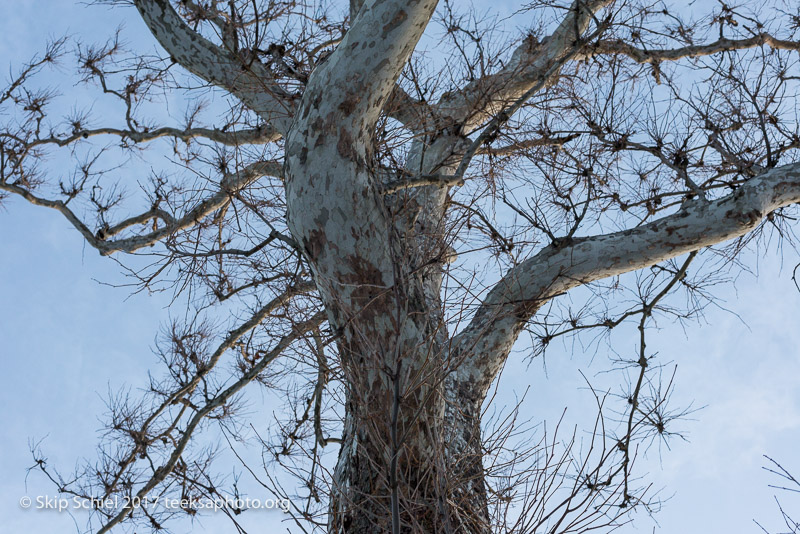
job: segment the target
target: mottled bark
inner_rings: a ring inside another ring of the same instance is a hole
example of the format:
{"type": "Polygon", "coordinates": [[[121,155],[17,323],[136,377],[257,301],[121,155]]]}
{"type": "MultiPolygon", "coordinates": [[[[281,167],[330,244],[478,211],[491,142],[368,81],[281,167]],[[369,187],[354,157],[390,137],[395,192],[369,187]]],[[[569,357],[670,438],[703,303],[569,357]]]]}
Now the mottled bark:
{"type": "Polygon", "coordinates": [[[290,125],[294,110],[294,97],[273,82],[270,72],[258,61],[250,61],[238,55],[238,51],[233,50],[213,44],[191,29],[176,12],[168,0],[135,0],[135,4],[142,18],[154,36],[169,54],[174,61],[201,78],[231,92],[256,113],[271,124],[280,133],[284,133],[290,125]]]}
{"type": "Polygon", "coordinates": [[[550,245],[508,272],[486,297],[468,326],[453,339],[456,350],[466,355],[456,374],[460,381],[475,384],[482,399],[506,359],[523,326],[548,300],[573,288],[597,280],[644,268],[675,257],[741,236],[755,229],[769,213],[800,201],[800,164],[795,163],[773,169],[743,185],[732,194],[712,202],[697,200],[688,203],[678,212],[638,227],[610,234],[572,239],[550,245]]]}
{"type": "Polygon", "coordinates": [[[333,326],[342,331],[341,358],[348,385],[347,422],[331,508],[331,530],[338,532],[371,532],[387,529],[394,519],[407,531],[413,523],[432,533],[440,522],[438,516],[440,457],[444,401],[440,386],[443,375],[442,346],[436,342],[441,325],[436,315],[431,316],[422,283],[400,259],[407,258],[406,243],[398,237],[380,191],[378,178],[370,165],[371,131],[399,74],[437,4],[430,1],[401,6],[388,2],[367,3],[331,59],[311,77],[292,130],[287,134],[286,159],[286,187],[290,227],[309,261],[333,326]]]}
{"type": "MultiPolygon", "coordinates": [[[[415,532],[488,534],[491,530],[481,437],[481,409],[491,386],[523,328],[547,301],[575,287],[648,266],[746,234],[769,213],[800,200],[800,163],[757,169],[728,196],[707,202],[694,190],[681,195],[688,200],[673,214],[623,231],[598,236],[558,239],[517,263],[484,296],[467,326],[455,336],[447,331],[441,293],[444,267],[456,253],[444,237],[449,187],[465,178],[454,173],[465,169],[486,139],[475,133],[485,125],[512,113],[532,92],[555,82],[566,59],[587,59],[596,54],[622,55],[649,64],[760,46],[797,50],[799,45],[762,34],[743,40],[727,40],[672,49],[640,49],[617,40],[587,42],[587,30],[605,26],[598,14],[613,0],[574,0],[551,35],[538,41],[531,34],[521,42],[503,66],[442,95],[438,103],[413,99],[396,84],[436,7],[437,1],[350,0],[350,28],[330,56],[316,57],[303,91],[289,92],[278,83],[268,61],[245,55],[224,35],[216,45],[191,28],[167,0],[134,0],[135,5],[151,32],[175,62],[209,83],[229,91],[264,122],[262,127],[234,132],[200,128],[161,128],[146,132],[101,128],[34,140],[27,149],[52,144],[63,146],[91,136],[112,134],[142,142],[166,136],[186,141],[200,136],[224,144],[284,142],[284,161],[256,161],[221,173],[218,186],[176,216],[154,207],[94,232],[64,202],[38,197],[24,181],[0,180],[0,189],[61,212],[101,254],[137,251],[192,227],[229,206],[232,200],[266,174],[284,179],[287,226],[293,238],[283,240],[300,250],[336,338],[346,389],[344,432],[333,480],[328,527],[331,533],[415,532]],[[414,134],[403,165],[393,169],[377,167],[374,134],[382,113],[392,115],[414,134]],[[128,237],[126,231],[152,221],[153,228],[128,237]],[[396,100],[402,109],[387,110],[387,104],[396,100]]],[[[542,136],[542,143],[565,143],[583,135],[597,135],[599,143],[609,136],[588,130],[561,137],[542,136]]],[[[168,476],[164,469],[142,491],[143,496],[168,476]]],[[[127,518],[127,511],[114,518],[107,528],[127,518]]],[[[322,313],[304,327],[318,326],[322,313]]],[[[527,145],[511,143],[510,153],[527,145]]]]}

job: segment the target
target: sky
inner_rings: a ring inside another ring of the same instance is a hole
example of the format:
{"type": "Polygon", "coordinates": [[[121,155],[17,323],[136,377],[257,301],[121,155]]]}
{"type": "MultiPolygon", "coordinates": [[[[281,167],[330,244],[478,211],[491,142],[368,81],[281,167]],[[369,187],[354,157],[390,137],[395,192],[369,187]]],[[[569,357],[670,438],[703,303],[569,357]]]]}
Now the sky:
{"type": "MultiPolygon", "coordinates": [[[[0,522],[8,532],[76,532],[85,526],[81,515],[20,508],[20,497],[56,496],[55,488],[39,474],[27,470],[33,464],[29,445],[40,441],[50,463],[67,472],[81,459],[93,453],[108,392],[127,384],[134,388],[145,383],[147,368],[155,363],[151,348],[159,327],[173,315],[168,295],[130,294],[130,290],[110,286],[124,282],[118,264],[90,249],[59,214],[11,198],[0,207],[0,406],[6,407],[0,415],[0,522]]],[[[777,482],[763,470],[765,453],[800,473],[797,445],[800,441],[800,329],[797,322],[800,296],[791,279],[791,269],[799,260],[787,249],[783,260],[772,250],[760,258],[749,252],[745,259],[755,272],[741,274],[736,283],[716,288],[722,307],[709,309],[702,322],[682,326],[661,321],[648,342],[664,361],[677,363],[675,402],[705,407],[681,424],[687,441],[675,440],[667,447],[651,446],[643,460],[654,486],[668,500],[654,519],[642,514],[618,532],[759,532],[754,519],[776,532],[781,524],[770,483],[777,482]]],[[[48,37],[71,33],[89,41],[102,40],[123,20],[130,41],[145,48],[153,45],[131,9],[99,7],[59,0],[26,0],[5,11],[0,23],[0,56],[4,72],[41,50],[48,37]]],[[[508,403],[530,389],[522,408],[533,419],[557,415],[567,405],[570,421],[580,421],[588,399],[581,374],[600,377],[608,363],[567,346],[556,346],[548,353],[546,373],[540,363],[512,357],[497,387],[508,403]]],[[[265,512],[257,532],[270,532],[291,527],[278,512],[265,512]]],[[[180,525],[174,532],[215,531],[217,517],[201,525],[180,525]]],[[[615,347],[635,348],[635,338],[625,330],[614,338],[615,347]]],[[[800,513],[800,499],[784,496],[783,505],[800,513]]]]}

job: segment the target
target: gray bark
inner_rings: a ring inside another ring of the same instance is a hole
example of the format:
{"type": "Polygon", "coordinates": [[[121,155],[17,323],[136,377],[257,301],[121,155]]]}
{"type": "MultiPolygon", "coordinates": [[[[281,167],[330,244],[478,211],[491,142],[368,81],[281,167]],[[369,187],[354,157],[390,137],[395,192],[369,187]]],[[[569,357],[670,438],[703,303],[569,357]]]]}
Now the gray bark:
{"type": "MultiPolygon", "coordinates": [[[[505,275],[489,294],[467,328],[451,340],[441,321],[441,267],[446,248],[438,237],[444,214],[446,188],[422,187],[383,197],[380,185],[394,178],[371,166],[371,133],[399,75],[436,7],[436,2],[351,1],[351,28],[332,56],[314,72],[299,103],[278,91],[257,89],[271,78],[259,70],[233,76],[235,60],[230,53],[189,34],[165,0],[137,0],[137,6],[158,39],[176,60],[200,76],[229,89],[286,137],[285,178],[289,227],[311,266],[331,324],[342,333],[340,350],[348,384],[345,425],[330,508],[329,532],[366,533],[390,530],[432,532],[489,532],[489,518],[480,439],[480,409],[488,390],[526,322],[550,298],[580,284],[640,268],[746,233],[771,211],[800,200],[800,165],[777,168],[721,201],[691,204],[677,213],[636,229],[549,246],[505,275]]],[[[453,173],[469,146],[467,134],[531,89],[578,41],[596,12],[611,2],[577,2],[552,35],[540,43],[524,40],[506,68],[446,97],[428,112],[430,121],[446,133],[432,138],[422,135],[414,144],[407,167],[412,174],[453,173]]]]}
{"type": "MultiPolygon", "coordinates": [[[[309,267],[337,341],[347,389],[343,437],[334,479],[328,526],[330,533],[417,532],[491,532],[481,439],[481,406],[523,328],[546,302],[576,286],[642,268],[746,234],[773,211],[800,201],[800,163],[775,167],[748,180],[729,196],[710,202],[699,199],[685,202],[679,211],[635,228],[598,236],[565,239],[545,247],[512,268],[487,293],[468,325],[455,336],[446,329],[441,291],[444,266],[453,252],[444,239],[448,187],[403,187],[402,180],[426,175],[443,184],[475,154],[470,135],[538,87],[545,87],[559,75],[560,60],[589,55],[576,52],[598,13],[612,0],[575,1],[551,35],[539,42],[525,38],[504,68],[443,96],[439,102],[425,105],[399,93],[396,83],[437,7],[436,0],[351,0],[349,30],[334,52],[313,71],[302,95],[283,91],[266,65],[239,57],[237,50],[210,42],[190,28],[167,0],[134,0],[148,28],[172,58],[195,75],[230,92],[265,122],[264,130],[247,131],[246,140],[259,143],[284,139],[284,162],[261,161],[225,176],[214,193],[179,217],[148,211],[95,234],[62,202],[40,198],[18,184],[3,182],[1,189],[62,212],[100,253],[131,252],[151,245],[228,205],[229,199],[267,174],[284,179],[288,229],[309,267]],[[409,104],[397,114],[416,134],[404,169],[385,170],[376,166],[372,135],[392,95],[409,104]],[[163,224],[154,231],[116,241],[113,236],[157,217],[163,224]],[[401,184],[385,192],[386,183],[401,184]]],[[[669,51],[643,51],[615,42],[600,42],[594,50],[627,54],[642,62],[672,59],[764,44],[792,48],[795,44],[756,38],[669,51]]],[[[230,134],[209,130],[159,130],[149,135],[202,136],[233,144],[230,134]]]]}

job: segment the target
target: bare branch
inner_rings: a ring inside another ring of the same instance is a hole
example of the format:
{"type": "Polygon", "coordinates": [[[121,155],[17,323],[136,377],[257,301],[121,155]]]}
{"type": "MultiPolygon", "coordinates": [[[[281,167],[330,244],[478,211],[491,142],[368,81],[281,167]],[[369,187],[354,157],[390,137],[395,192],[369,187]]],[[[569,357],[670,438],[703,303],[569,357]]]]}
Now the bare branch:
{"type": "MultiPolygon", "coordinates": [[[[325,312],[319,312],[310,319],[295,326],[292,333],[283,337],[280,341],[237,381],[229,386],[196,412],[186,427],[181,438],[166,463],[156,469],[153,475],[136,494],[139,499],[143,499],[172,472],[190,441],[194,431],[203,419],[215,410],[221,407],[237,393],[250,383],[290,345],[305,333],[320,325],[325,319],[325,312]]],[[[103,534],[125,519],[132,510],[132,507],[126,507],[100,529],[97,534],[103,534]]]]}
{"type": "Polygon", "coordinates": [[[113,135],[139,143],[167,137],[178,139],[185,142],[198,138],[204,138],[224,145],[237,146],[245,144],[264,144],[278,140],[281,136],[276,130],[266,124],[265,126],[246,130],[232,131],[204,128],[190,128],[182,129],[171,127],[164,127],[143,131],[128,130],[113,128],[98,128],[82,130],[66,136],[54,136],[36,139],[26,143],[30,149],[41,145],[52,144],[63,147],[80,140],[102,135],[113,135]]]}
{"type": "Polygon", "coordinates": [[[594,55],[623,55],[629,57],[638,63],[657,63],[661,61],[674,61],[686,58],[696,58],[721,53],[767,46],[777,50],[791,50],[800,51],[800,42],[781,40],[767,33],[760,33],[749,38],[741,39],[734,39],[722,38],[712,43],[693,45],[670,49],[646,49],[638,48],[621,40],[601,40],[585,49],[585,57],[590,57],[594,55]]]}
{"type": "Polygon", "coordinates": [[[282,166],[272,161],[254,163],[237,172],[224,176],[220,183],[221,189],[200,202],[180,217],[174,217],[159,209],[152,209],[139,215],[134,216],[108,228],[102,228],[94,234],[62,200],[49,200],[36,195],[26,188],[10,183],[0,182],[0,189],[22,196],[32,204],[55,209],[63,214],[68,221],[83,235],[87,242],[99,251],[104,256],[120,251],[129,253],[154,244],[173,233],[191,227],[204,217],[225,206],[236,193],[249,185],[259,178],[266,175],[281,175],[282,166]],[[145,234],[114,240],[107,239],[133,226],[142,224],[155,218],[162,219],[166,224],[160,228],[145,234]]]}

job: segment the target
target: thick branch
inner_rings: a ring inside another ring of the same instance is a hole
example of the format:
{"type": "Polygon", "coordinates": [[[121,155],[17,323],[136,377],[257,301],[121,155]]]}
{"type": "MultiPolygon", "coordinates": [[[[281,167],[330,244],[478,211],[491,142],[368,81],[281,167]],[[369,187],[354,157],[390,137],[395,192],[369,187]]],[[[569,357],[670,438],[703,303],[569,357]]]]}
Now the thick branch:
{"type": "Polygon", "coordinates": [[[384,194],[391,194],[400,191],[419,187],[434,186],[446,188],[463,185],[464,183],[463,177],[458,176],[442,175],[433,174],[435,175],[425,175],[405,180],[400,180],[392,181],[384,185],[381,192],[384,194]]]}
{"type": "Polygon", "coordinates": [[[52,144],[62,147],[79,140],[100,135],[114,135],[136,142],[146,142],[165,137],[171,137],[186,142],[198,138],[203,138],[226,145],[237,146],[244,144],[263,144],[274,141],[280,138],[280,133],[268,124],[255,128],[238,131],[226,131],[218,129],[202,128],[189,128],[183,129],[171,127],[162,127],[147,131],[139,131],[111,128],[100,128],[83,130],[67,135],[52,135],[51,137],[36,139],[26,143],[26,147],[34,147],[39,145],[52,144]]]}
{"type": "MultiPolygon", "coordinates": [[[[542,75],[567,54],[574,53],[575,46],[579,44],[584,33],[598,11],[609,4],[612,0],[576,0],[571,6],[567,15],[552,34],[538,44],[532,36],[528,38],[514,51],[510,63],[498,72],[479,79],[471,83],[456,94],[445,95],[437,107],[439,113],[450,118],[455,123],[461,125],[464,133],[468,134],[489,118],[499,113],[504,108],[524,94],[541,81],[542,75]]],[[[559,75],[557,70],[551,77],[559,75]]]]}
{"type": "Polygon", "coordinates": [[[617,54],[627,56],[639,63],[651,63],[663,61],[672,61],[687,58],[695,58],[725,52],[748,49],[767,45],[774,49],[800,51],[800,42],[789,41],[778,39],[767,33],[761,33],[752,37],[744,39],[731,39],[723,38],[711,43],[687,46],[671,49],[657,49],[647,50],[639,48],[620,40],[606,41],[601,41],[586,51],[586,55],[609,54],[617,54]]]}
{"type": "Polygon", "coordinates": [[[283,134],[287,133],[294,110],[293,98],[276,83],[271,74],[264,65],[257,61],[246,62],[232,51],[226,50],[211,43],[189,27],[172,7],[168,0],[135,0],[135,4],[144,21],[154,36],[175,61],[194,74],[229,91],[236,96],[253,111],[283,134]]]}
{"type": "MultiPolygon", "coordinates": [[[[514,52],[508,65],[498,72],[478,79],[457,92],[445,94],[427,114],[439,123],[436,129],[440,133],[430,145],[421,140],[413,147],[407,168],[415,174],[431,174],[446,171],[454,177],[451,185],[458,185],[475,153],[483,149],[483,142],[496,133],[517,108],[541,89],[552,83],[558,76],[562,66],[579,52],[585,40],[584,34],[598,11],[609,4],[612,0],[575,0],[557,29],[540,44],[531,35],[514,52]],[[478,139],[470,143],[467,136],[487,122],[491,124],[478,139]]],[[[434,222],[442,219],[444,195],[416,192],[415,195],[426,194],[427,198],[416,198],[422,212],[434,222]]]]}
{"type": "Polygon", "coordinates": [[[476,154],[484,154],[497,157],[500,156],[512,156],[520,154],[533,148],[542,147],[560,147],[580,136],[577,132],[572,134],[561,136],[550,136],[516,141],[500,147],[485,146],[478,149],[476,154]]]}
{"type": "Polygon", "coordinates": [[[747,182],[730,195],[712,202],[696,201],[688,204],[677,212],[645,225],[615,233],[571,240],[544,248],[536,255],[510,270],[489,293],[470,323],[454,340],[458,352],[468,355],[457,371],[459,381],[473,384],[478,390],[478,400],[482,399],[524,325],[546,301],[574,287],[650,266],[668,259],[744,235],[758,226],[764,217],[775,210],[800,201],[800,162],[773,169],[747,182]]]}
{"type": "Polygon", "coordinates": [[[339,110],[345,118],[339,125],[352,124],[353,134],[370,131],[393,90],[400,75],[424,30],[437,4],[434,0],[409,3],[396,1],[367,1],[359,10],[343,40],[326,63],[313,73],[306,93],[311,96],[304,97],[305,106],[321,97],[326,104],[339,110]]]}
{"type": "Polygon", "coordinates": [[[424,101],[413,97],[399,85],[395,85],[385,109],[386,114],[403,124],[407,128],[417,133],[421,133],[426,131],[432,123],[434,118],[434,111],[431,105],[424,101]]]}

